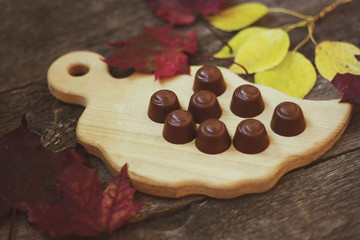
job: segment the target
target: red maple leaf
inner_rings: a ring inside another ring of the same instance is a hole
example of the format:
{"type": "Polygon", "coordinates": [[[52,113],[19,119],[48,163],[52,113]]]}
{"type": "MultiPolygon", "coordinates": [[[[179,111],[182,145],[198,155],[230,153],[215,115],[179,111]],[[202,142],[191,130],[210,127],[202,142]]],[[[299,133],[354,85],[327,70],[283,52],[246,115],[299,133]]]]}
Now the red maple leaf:
{"type": "Polygon", "coordinates": [[[342,74],[338,73],[337,73],[333,79],[331,83],[343,94],[343,96],[340,102],[359,103],[360,103],[360,75],[356,75],[349,73],[342,74]]]}
{"type": "MultiPolygon", "coordinates": [[[[342,74],[338,73],[334,76],[334,77],[331,82],[338,90],[340,92],[344,95],[340,101],[341,102],[347,102],[355,104],[356,103],[360,103],[360,75],[356,75],[349,73],[342,74]]],[[[360,60],[360,55],[355,55],[355,57],[359,62],[360,60]]]]}
{"type": "Polygon", "coordinates": [[[184,36],[173,30],[167,27],[164,28],[144,28],[143,34],[139,37],[131,38],[125,41],[120,41],[109,44],[113,46],[120,47],[120,49],[104,60],[107,64],[120,68],[133,68],[140,72],[151,73],[155,73],[155,79],[162,77],[172,76],[176,74],[188,74],[190,70],[187,55],[183,52],[194,53],[197,51],[197,39],[196,32],[192,32],[184,36]]]}
{"type": "Polygon", "coordinates": [[[99,181],[96,176],[97,171],[86,168],[83,164],[85,158],[84,149],[77,147],[76,153],[70,150],[56,153],[43,147],[39,137],[35,134],[29,131],[25,117],[23,117],[20,127],[4,135],[0,139],[0,217],[4,216],[13,208],[12,224],[9,233],[9,239],[11,238],[13,222],[15,218],[16,209],[27,212],[30,221],[36,222],[35,228],[48,231],[55,237],[60,237],[68,235],[91,236],[96,236],[105,231],[110,233],[120,226],[130,217],[136,214],[142,203],[133,204],[132,200],[135,190],[131,188],[126,165],[123,168],[120,175],[112,180],[103,193],[99,187],[99,181]]]}
{"type": "Polygon", "coordinates": [[[58,180],[59,188],[62,193],[62,198],[60,203],[53,205],[47,205],[27,206],[23,209],[28,212],[28,220],[33,223],[36,230],[47,230],[53,237],[58,238],[75,235],[83,237],[93,237],[98,236],[106,232],[111,233],[117,228],[121,226],[128,218],[135,215],[143,202],[135,204],[132,201],[135,190],[130,187],[130,181],[127,174],[127,164],[123,167],[119,176],[113,178],[103,193],[99,187],[99,181],[96,175],[97,170],[92,170],[84,167],[79,158],[74,154],[72,159],[64,163],[58,180]]]}
{"type": "Polygon", "coordinates": [[[214,14],[220,12],[223,8],[223,4],[227,0],[147,0],[148,5],[156,12],[157,16],[169,22],[174,25],[187,25],[193,23],[199,15],[205,15],[214,14]]]}
{"type": "Polygon", "coordinates": [[[60,168],[64,160],[69,157],[70,152],[65,152],[55,153],[43,147],[37,135],[29,131],[26,119],[23,117],[20,127],[4,135],[0,139],[0,214],[0,218],[6,214],[13,208],[15,212],[18,207],[25,203],[33,204],[42,203],[50,203],[56,201],[59,195],[56,185],[56,181],[59,175],[60,168]]]}

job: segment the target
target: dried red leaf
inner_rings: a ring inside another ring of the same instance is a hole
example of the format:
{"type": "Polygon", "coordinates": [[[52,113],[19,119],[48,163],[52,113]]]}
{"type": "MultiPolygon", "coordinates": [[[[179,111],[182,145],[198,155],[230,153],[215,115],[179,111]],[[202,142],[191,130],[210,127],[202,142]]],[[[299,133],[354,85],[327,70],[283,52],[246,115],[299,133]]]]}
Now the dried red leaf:
{"type": "MultiPolygon", "coordinates": [[[[355,104],[356,103],[360,103],[360,75],[356,75],[349,73],[342,74],[338,73],[337,73],[331,82],[338,90],[340,92],[344,95],[340,101],[341,102],[347,102],[355,104]]],[[[355,57],[359,62],[360,60],[360,55],[355,55],[355,57]]]]}
{"type": "Polygon", "coordinates": [[[344,95],[340,101],[340,102],[359,103],[360,103],[360,75],[356,75],[348,73],[343,74],[337,73],[333,79],[331,83],[344,95]]]}
{"type": "Polygon", "coordinates": [[[188,74],[190,70],[188,62],[188,56],[182,52],[195,53],[197,50],[197,39],[196,32],[193,32],[184,36],[173,30],[167,27],[163,28],[144,28],[143,34],[139,37],[132,38],[125,41],[111,43],[112,46],[122,47],[117,51],[105,60],[104,61],[110,65],[120,68],[133,68],[140,72],[151,73],[155,73],[155,79],[162,77],[172,76],[176,74],[188,74]]]}
{"type": "Polygon", "coordinates": [[[86,150],[82,145],[78,144],[77,144],[74,150],[74,151],[78,157],[82,160],[82,162],[85,166],[90,167],[90,164],[86,155],[86,150]]]}
{"type": "MultiPolygon", "coordinates": [[[[55,153],[43,147],[37,135],[29,131],[25,117],[23,118],[20,127],[1,137],[0,142],[0,195],[0,218],[8,213],[11,208],[19,209],[28,213],[29,220],[35,223],[36,228],[49,231],[55,238],[69,235],[90,236],[96,236],[106,231],[110,233],[120,226],[130,217],[136,214],[142,203],[133,204],[132,200],[135,190],[131,188],[126,165],[123,168],[120,175],[112,180],[103,193],[99,187],[99,181],[96,176],[97,170],[92,170],[84,167],[82,159],[86,157],[83,149],[79,147],[74,152],[70,151],[55,153]]],[[[11,229],[8,236],[11,237],[11,229]]]]}
{"type": "Polygon", "coordinates": [[[35,134],[29,131],[26,119],[23,117],[21,124],[18,128],[4,135],[0,139],[0,213],[0,217],[4,216],[12,208],[18,208],[23,204],[51,203],[57,200],[59,193],[56,187],[56,181],[59,175],[60,168],[64,160],[69,157],[70,152],[65,152],[55,153],[43,147],[39,137],[35,134]]]}
{"type": "Polygon", "coordinates": [[[223,8],[223,4],[227,0],[147,0],[148,5],[156,12],[157,16],[169,22],[174,25],[187,25],[193,23],[199,15],[205,15],[214,14],[220,12],[223,8]]]}
{"type": "Polygon", "coordinates": [[[129,217],[134,216],[143,203],[134,204],[132,201],[135,190],[130,187],[130,181],[127,174],[127,165],[124,166],[119,176],[112,179],[103,193],[99,187],[99,182],[96,176],[97,170],[92,170],[84,167],[79,158],[73,153],[73,160],[65,161],[58,180],[59,188],[62,193],[62,198],[60,203],[55,205],[49,205],[27,206],[25,210],[28,212],[28,220],[33,223],[35,229],[48,231],[53,237],[58,238],[75,235],[83,237],[93,237],[98,236],[106,232],[111,233],[117,228],[121,226],[129,217]]]}

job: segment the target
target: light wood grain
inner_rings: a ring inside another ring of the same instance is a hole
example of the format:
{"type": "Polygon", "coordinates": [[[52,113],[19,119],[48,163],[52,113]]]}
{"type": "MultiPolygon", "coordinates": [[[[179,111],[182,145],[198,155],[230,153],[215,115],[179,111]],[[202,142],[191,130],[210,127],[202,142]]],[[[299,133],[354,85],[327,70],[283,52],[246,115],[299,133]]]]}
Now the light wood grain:
{"type": "MultiPolygon", "coordinates": [[[[264,86],[257,86],[261,91],[265,104],[265,111],[255,118],[261,121],[266,127],[270,140],[270,145],[265,151],[258,154],[242,154],[232,146],[224,153],[213,155],[205,154],[197,150],[193,141],[183,145],[170,144],[162,138],[162,124],[152,122],[147,116],[147,109],[150,96],[159,89],[170,89],[176,93],[183,108],[187,108],[192,91],[193,77],[199,66],[192,66],[190,75],[182,75],[155,82],[153,75],[136,73],[125,79],[115,79],[108,73],[107,65],[100,60],[102,56],[92,52],[80,51],[66,54],[55,61],[48,70],[48,82],[50,90],[54,96],[63,101],[87,106],[77,125],[77,134],[79,142],[85,146],[88,151],[102,159],[113,174],[118,174],[124,164],[129,163],[129,174],[135,188],[140,191],[158,196],[177,197],[193,194],[203,194],[217,198],[231,198],[249,193],[263,192],[271,188],[283,174],[293,169],[310,163],[325,153],[340,137],[348,124],[352,111],[352,105],[338,102],[338,100],[316,101],[296,99],[264,86]],[[291,101],[300,105],[304,113],[307,126],[305,131],[296,137],[285,137],[275,134],[269,126],[274,107],[284,101],[291,101]],[[82,64],[89,67],[89,73],[75,77],[69,74],[69,68],[82,64]]],[[[236,87],[248,83],[227,69],[220,67],[227,85],[227,91],[218,98],[223,110],[222,121],[226,124],[232,138],[238,122],[244,119],[232,114],[229,108],[232,94],[236,87]]]]}

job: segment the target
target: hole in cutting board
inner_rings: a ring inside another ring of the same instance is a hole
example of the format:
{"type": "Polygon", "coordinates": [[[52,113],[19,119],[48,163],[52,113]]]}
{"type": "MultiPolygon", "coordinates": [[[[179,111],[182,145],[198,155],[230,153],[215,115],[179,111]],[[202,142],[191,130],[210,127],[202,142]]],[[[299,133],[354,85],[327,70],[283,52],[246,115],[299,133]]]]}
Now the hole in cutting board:
{"type": "Polygon", "coordinates": [[[68,67],[68,70],[69,74],[75,77],[83,76],[84,75],[88,73],[89,71],[89,67],[83,64],[77,63],[73,64],[68,67]]]}

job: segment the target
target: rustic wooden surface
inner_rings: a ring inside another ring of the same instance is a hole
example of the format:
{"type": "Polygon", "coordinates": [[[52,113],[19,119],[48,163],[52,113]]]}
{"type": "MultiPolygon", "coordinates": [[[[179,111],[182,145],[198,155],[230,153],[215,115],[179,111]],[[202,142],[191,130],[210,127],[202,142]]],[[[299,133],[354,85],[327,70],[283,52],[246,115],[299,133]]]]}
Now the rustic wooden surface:
{"type": "MultiPolygon", "coordinates": [[[[150,198],[136,217],[128,224],[110,236],[105,236],[101,239],[301,239],[359,239],[360,233],[360,114],[359,105],[356,105],[353,116],[345,133],[336,145],[317,161],[310,165],[293,171],[285,175],[274,188],[265,193],[248,195],[229,200],[220,200],[199,196],[193,196],[177,199],[160,198],[137,193],[136,199],[150,198]]],[[[76,143],[75,126],[84,108],[59,102],[50,93],[47,87],[46,73],[49,66],[57,57],[74,50],[91,50],[107,56],[114,50],[104,43],[108,40],[124,39],[140,34],[144,25],[152,27],[165,26],[165,22],[157,18],[142,0],[127,1],[123,0],[81,0],[77,1],[69,0],[48,1],[44,0],[27,1],[23,0],[0,0],[0,135],[18,127],[22,113],[26,114],[31,129],[39,134],[45,146],[56,151],[74,147],[76,143]]],[[[318,41],[327,40],[342,40],[360,46],[360,1],[354,0],[354,2],[340,7],[317,24],[314,35],[318,41]]],[[[321,8],[333,2],[333,0],[306,1],[284,0],[263,1],[268,5],[274,7],[285,7],[310,15],[316,14],[321,8]]],[[[199,21],[189,27],[179,27],[175,29],[185,33],[194,30],[198,30],[200,54],[214,54],[222,45],[199,21]]],[[[33,231],[23,214],[19,213],[16,218],[14,239],[51,239],[47,233],[33,231]]],[[[337,91],[325,80],[319,76],[316,86],[307,97],[311,99],[331,99],[340,97],[337,91]]],[[[281,14],[269,14],[255,25],[270,27],[281,26],[297,19],[281,14]]],[[[91,167],[98,167],[101,185],[103,188],[112,177],[103,164],[97,157],[89,156],[91,167]]],[[[305,37],[306,29],[297,29],[290,33],[293,47],[305,37]]],[[[10,216],[0,220],[0,239],[6,239],[10,216]]],[[[314,60],[314,44],[308,43],[299,50],[312,61],[314,60]]],[[[205,64],[213,61],[192,57],[191,64],[205,64]]],[[[234,34],[219,32],[224,38],[229,38],[234,34]]],[[[218,65],[229,66],[221,62],[214,61],[218,65]]],[[[228,1],[232,4],[238,1],[228,1]]]]}

